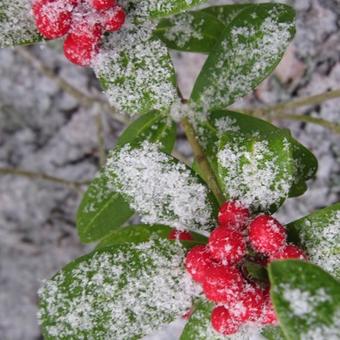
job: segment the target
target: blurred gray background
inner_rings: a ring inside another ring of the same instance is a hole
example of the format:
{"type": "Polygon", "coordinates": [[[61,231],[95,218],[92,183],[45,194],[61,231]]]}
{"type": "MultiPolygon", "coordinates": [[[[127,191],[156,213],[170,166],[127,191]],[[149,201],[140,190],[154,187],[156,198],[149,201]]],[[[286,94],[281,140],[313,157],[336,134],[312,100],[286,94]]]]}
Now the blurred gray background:
{"type": "MultiPolygon", "coordinates": [[[[107,150],[113,147],[117,136],[125,125],[108,108],[97,81],[90,69],[73,66],[62,56],[60,41],[27,48],[0,50],[0,168],[22,169],[64,179],[64,184],[42,179],[40,175],[20,173],[11,175],[0,174],[0,340],[26,340],[41,339],[36,317],[37,290],[43,278],[48,278],[65,263],[91,249],[80,244],[75,229],[75,213],[83,192],[87,187],[81,183],[92,179],[99,167],[102,136],[107,150]],[[78,93],[70,94],[61,78],[86,95],[80,98],[78,93]],[[94,107],[87,105],[86,96],[97,98],[99,104],[94,107]],[[48,68],[41,70],[42,64],[48,68]]],[[[278,68],[254,93],[234,106],[270,104],[296,97],[308,96],[340,88],[340,0],[297,0],[293,1],[280,1],[294,5],[298,14],[297,35],[278,68]]],[[[288,200],[278,215],[284,223],[302,216],[316,209],[338,201],[340,196],[340,137],[326,128],[301,122],[282,120],[274,122],[290,128],[297,139],[313,151],[319,160],[319,169],[316,179],[309,183],[310,190],[300,198],[288,200]]],[[[200,55],[177,53],[172,53],[182,91],[188,95],[196,75],[205,57],[200,55]]],[[[318,117],[340,123],[340,99],[334,99],[312,107],[306,107],[290,112],[318,117]]],[[[190,150],[180,131],[176,150],[187,157],[191,157],[190,150]]],[[[154,339],[177,339],[176,330],[155,336],[154,339]]],[[[210,3],[240,3],[245,1],[216,1],[210,3]]]]}

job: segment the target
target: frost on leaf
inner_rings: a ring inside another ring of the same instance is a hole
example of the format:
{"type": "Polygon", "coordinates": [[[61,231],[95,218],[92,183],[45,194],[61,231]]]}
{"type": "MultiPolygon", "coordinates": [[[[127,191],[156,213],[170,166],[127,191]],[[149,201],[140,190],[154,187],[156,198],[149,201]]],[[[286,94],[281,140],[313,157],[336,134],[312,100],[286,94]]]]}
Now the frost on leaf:
{"type": "Polygon", "coordinates": [[[325,270],[339,278],[340,278],[340,208],[333,210],[331,205],[331,207],[318,211],[311,215],[294,222],[288,225],[288,228],[295,228],[302,245],[307,251],[310,261],[320,266],[325,270]],[[329,214],[326,210],[330,210],[329,214]]]}
{"type": "Polygon", "coordinates": [[[167,49],[160,40],[155,39],[151,39],[152,31],[155,25],[149,22],[139,25],[135,25],[130,22],[123,26],[120,31],[109,35],[98,55],[96,57],[92,65],[98,78],[99,78],[111,104],[119,110],[131,114],[142,114],[152,110],[167,111],[176,98],[175,78],[174,71],[167,49]]]}
{"type": "Polygon", "coordinates": [[[33,18],[31,14],[31,0],[1,0],[0,5],[0,48],[9,47],[17,45],[35,42],[41,40],[35,26],[33,18]]]}
{"type": "Polygon", "coordinates": [[[108,247],[83,257],[71,263],[51,279],[45,282],[39,292],[40,300],[40,309],[39,318],[46,337],[60,339],[136,339],[148,334],[181,315],[191,306],[192,297],[199,293],[198,289],[187,275],[182,265],[186,250],[178,243],[161,240],[137,244],[128,244],[108,247]]]}
{"type": "Polygon", "coordinates": [[[232,103],[238,98],[247,94],[256,86],[270,73],[280,60],[292,36],[294,25],[292,18],[283,18],[289,7],[281,5],[264,4],[241,12],[229,25],[221,35],[221,39],[215,47],[215,51],[209,56],[193,89],[192,98],[204,112],[216,108],[224,108],[232,103]]]}
{"type": "Polygon", "coordinates": [[[293,180],[292,174],[293,170],[290,145],[286,138],[279,136],[268,136],[267,140],[260,138],[256,135],[243,135],[237,132],[229,131],[222,140],[222,144],[217,155],[220,178],[227,194],[229,198],[239,200],[246,206],[250,206],[253,210],[267,211],[271,209],[277,209],[287,197],[293,180]]]}
{"type": "Polygon", "coordinates": [[[171,156],[159,151],[159,145],[145,141],[138,149],[127,145],[109,157],[105,170],[107,178],[112,178],[108,181],[107,190],[116,191],[124,195],[132,208],[141,216],[143,224],[163,224],[179,229],[208,230],[213,226],[212,208],[207,187],[183,164],[175,161],[171,156]]]}

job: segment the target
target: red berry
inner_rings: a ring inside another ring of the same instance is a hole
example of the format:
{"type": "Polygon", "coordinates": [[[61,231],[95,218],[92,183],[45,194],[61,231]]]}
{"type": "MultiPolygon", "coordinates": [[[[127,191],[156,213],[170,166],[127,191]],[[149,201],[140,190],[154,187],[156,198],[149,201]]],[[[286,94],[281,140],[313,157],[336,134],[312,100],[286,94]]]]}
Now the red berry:
{"type": "Polygon", "coordinates": [[[120,6],[118,5],[114,7],[112,11],[110,11],[104,25],[106,31],[111,32],[117,31],[121,28],[125,21],[126,15],[124,9],[120,6]]]}
{"type": "Polygon", "coordinates": [[[277,260],[292,259],[296,259],[307,260],[307,256],[305,254],[300,248],[293,244],[289,244],[284,247],[284,248],[280,250],[276,253],[270,257],[270,260],[277,260]]]}
{"type": "Polygon", "coordinates": [[[95,10],[100,11],[104,11],[114,7],[116,4],[116,0],[90,0],[91,5],[95,10]]]}
{"type": "Polygon", "coordinates": [[[278,323],[278,320],[272,304],[271,299],[269,293],[269,291],[268,291],[263,295],[265,295],[263,308],[261,317],[259,320],[262,324],[266,324],[275,325],[278,323]]]}
{"type": "Polygon", "coordinates": [[[211,323],[214,329],[218,332],[224,335],[230,335],[236,333],[239,329],[242,323],[240,320],[234,319],[226,308],[222,306],[218,306],[213,309],[211,316],[211,323]]]}
{"type": "Polygon", "coordinates": [[[210,253],[206,246],[202,245],[197,245],[190,250],[187,254],[185,260],[185,265],[186,269],[192,277],[193,280],[200,283],[204,280],[205,274],[207,268],[211,262],[210,253]]]}
{"type": "Polygon", "coordinates": [[[217,303],[221,303],[230,305],[234,305],[240,298],[244,287],[244,282],[240,272],[236,268],[220,265],[215,263],[211,263],[206,269],[204,278],[203,283],[203,290],[207,298],[212,301],[217,303]]]}
{"type": "Polygon", "coordinates": [[[71,26],[71,22],[72,16],[71,12],[73,7],[68,3],[61,0],[51,2],[50,0],[39,0],[34,3],[32,8],[35,19],[35,23],[39,31],[44,38],[49,39],[53,39],[61,37],[65,35],[69,30],[71,26]]]}
{"type": "Polygon", "coordinates": [[[258,286],[248,285],[242,294],[241,298],[235,305],[230,308],[232,315],[237,318],[244,322],[249,321],[257,321],[261,317],[265,299],[264,293],[262,289],[258,286]]]}
{"type": "Polygon", "coordinates": [[[64,43],[64,53],[67,58],[72,62],[79,65],[84,66],[88,66],[94,56],[98,51],[98,45],[100,40],[101,34],[101,26],[97,25],[90,27],[85,24],[78,27],[70,33],[67,36],[64,43]]]}
{"type": "Polygon", "coordinates": [[[226,201],[220,208],[218,217],[218,221],[220,225],[225,227],[232,228],[239,230],[245,229],[250,214],[249,210],[243,205],[238,201],[226,201]]]}
{"type": "Polygon", "coordinates": [[[169,234],[168,237],[169,240],[186,240],[190,241],[194,239],[193,238],[190,232],[186,231],[176,230],[178,229],[172,229],[169,234]]]}
{"type": "Polygon", "coordinates": [[[239,262],[245,254],[246,248],[246,243],[243,236],[240,232],[223,227],[217,227],[211,234],[209,238],[209,248],[212,256],[215,260],[220,261],[227,264],[231,264],[239,262]]]}
{"type": "Polygon", "coordinates": [[[277,220],[272,217],[268,215],[260,215],[253,220],[250,224],[249,229],[249,239],[252,245],[255,250],[269,255],[277,253],[286,243],[286,239],[287,233],[285,227],[280,224],[277,220]]]}

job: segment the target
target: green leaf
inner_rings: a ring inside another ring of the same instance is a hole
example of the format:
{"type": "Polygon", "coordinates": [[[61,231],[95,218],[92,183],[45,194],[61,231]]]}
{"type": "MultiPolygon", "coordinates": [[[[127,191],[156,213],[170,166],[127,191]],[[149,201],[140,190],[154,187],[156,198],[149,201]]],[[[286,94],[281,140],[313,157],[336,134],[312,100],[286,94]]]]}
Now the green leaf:
{"type": "Polygon", "coordinates": [[[217,212],[217,204],[211,193],[202,180],[187,167],[169,155],[160,150],[159,145],[145,141],[139,146],[124,145],[124,147],[114,151],[108,159],[105,173],[109,178],[107,189],[112,194],[117,192],[121,193],[131,206],[141,217],[142,222],[148,224],[163,224],[175,228],[202,231],[209,231],[214,225],[217,212]]]}
{"type": "Polygon", "coordinates": [[[116,143],[116,147],[121,147],[125,144],[130,143],[139,143],[145,140],[149,140],[151,142],[157,142],[161,144],[164,152],[170,153],[174,145],[176,138],[176,126],[174,122],[172,122],[165,116],[156,111],[143,115],[137,119],[127,127],[118,139],[116,143]]]}
{"type": "Polygon", "coordinates": [[[294,11],[291,7],[281,4],[261,4],[245,8],[236,15],[223,32],[213,50],[206,61],[195,83],[191,97],[196,106],[204,112],[214,109],[224,108],[231,104],[237,99],[247,94],[271,73],[282,58],[283,54],[295,32],[294,22],[295,16],[294,11]]]}
{"type": "Polygon", "coordinates": [[[256,133],[252,134],[248,133],[228,131],[220,139],[220,145],[217,157],[219,178],[224,192],[227,198],[238,199],[255,212],[262,211],[276,211],[288,196],[289,190],[293,182],[294,168],[294,164],[291,147],[286,137],[276,133],[268,134],[264,137],[256,133]]]}
{"type": "Polygon", "coordinates": [[[271,297],[283,331],[286,337],[291,340],[330,339],[340,339],[340,327],[339,323],[340,311],[340,284],[328,274],[315,265],[303,261],[293,260],[286,261],[274,261],[269,266],[269,272],[271,284],[271,297]]]}
{"type": "Polygon", "coordinates": [[[163,45],[161,40],[151,38],[153,26],[148,24],[140,25],[132,25],[124,25],[120,31],[108,36],[104,45],[95,59],[92,66],[112,106],[116,107],[119,111],[128,113],[132,115],[137,114],[143,114],[155,110],[163,112],[169,111],[172,104],[177,97],[175,81],[175,74],[167,48],[163,45]]]}
{"type": "Polygon", "coordinates": [[[284,340],[286,339],[280,327],[268,326],[261,331],[261,335],[265,338],[269,340],[284,340]]]}
{"type": "Polygon", "coordinates": [[[298,220],[290,223],[287,226],[289,233],[289,239],[303,247],[306,251],[310,260],[314,263],[320,266],[325,270],[340,279],[340,202],[326,208],[313,212],[313,213],[298,220]]]}
{"type": "Polygon", "coordinates": [[[162,19],[155,30],[154,34],[164,42],[168,48],[188,52],[208,53],[213,50],[220,36],[233,19],[236,16],[247,7],[255,6],[251,4],[242,4],[240,5],[230,5],[210,7],[197,11],[188,12],[162,19]]]}
{"type": "MultiPolygon", "coordinates": [[[[170,232],[171,232],[172,228],[164,225],[145,225],[141,224],[139,225],[133,225],[117,229],[101,240],[97,247],[97,248],[101,248],[110,245],[128,242],[136,243],[140,243],[145,242],[151,239],[167,239],[170,232]]],[[[202,235],[196,233],[192,233],[193,238],[193,242],[207,243],[207,238],[202,235]]]]}
{"type": "Polygon", "coordinates": [[[72,262],[59,272],[51,279],[45,282],[39,292],[40,302],[40,319],[45,339],[139,339],[182,315],[191,307],[192,297],[197,294],[197,289],[187,275],[183,266],[183,261],[186,251],[179,243],[165,240],[151,241],[145,243],[137,244],[121,244],[103,248],[91,253],[72,262]]]}
{"type": "Polygon", "coordinates": [[[227,339],[224,337],[215,332],[211,325],[211,313],[215,305],[215,304],[206,300],[201,298],[195,302],[194,307],[194,311],[186,325],[180,338],[180,340],[212,340],[227,339]]]}
{"type": "Polygon", "coordinates": [[[31,10],[31,5],[30,1],[24,0],[1,0],[0,5],[0,48],[9,47],[20,45],[30,44],[41,41],[42,39],[37,30],[30,12],[31,10]]]}
{"type": "Polygon", "coordinates": [[[117,192],[112,192],[110,189],[110,177],[102,170],[91,183],[83,197],[77,212],[76,221],[77,230],[81,241],[87,243],[95,241],[103,237],[126,222],[134,213],[122,195],[117,192]]]}
{"type": "MultiPolygon", "coordinates": [[[[103,169],[92,182],[84,196],[78,209],[76,222],[79,235],[82,242],[86,243],[95,241],[103,237],[126,222],[132,216],[134,212],[129,206],[128,202],[124,199],[122,195],[112,190],[110,182],[110,177],[103,169]]],[[[156,112],[151,112],[132,122],[118,139],[116,147],[120,148],[127,143],[137,143],[144,140],[148,140],[159,143],[165,152],[171,152],[176,138],[176,129],[173,123],[168,122],[167,118],[156,112]]]]}
{"type": "Polygon", "coordinates": [[[259,134],[264,140],[268,134],[278,134],[286,137],[291,147],[294,161],[294,181],[289,191],[289,197],[293,197],[301,195],[306,191],[307,187],[305,182],[314,177],[318,167],[318,163],[316,158],[310,151],[291,136],[289,130],[285,129],[279,128],[263,120],[244,114],[223,110],[215,110],[208,116],[207,121],[202,123],[200,127],[204,145],[206,145],[206,149],[213,167],[216,167],[216,161],[214,156],[217,152],[217,148],[219,137],[226,133],[233,132],[238,132],[254,134],[259,134]]]}

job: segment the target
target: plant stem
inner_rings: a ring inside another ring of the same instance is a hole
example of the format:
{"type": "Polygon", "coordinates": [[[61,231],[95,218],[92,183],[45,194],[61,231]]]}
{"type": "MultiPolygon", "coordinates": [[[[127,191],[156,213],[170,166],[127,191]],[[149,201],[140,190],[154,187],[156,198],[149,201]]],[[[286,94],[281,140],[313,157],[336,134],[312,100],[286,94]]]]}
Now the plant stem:
{"type": "Polygon", "coordinates": [[[91,182],[89,181],[71,181],[61,178],[52,176],[42,173],[35,172],[19,169],[5,167],[1,167],[3,168],[0,168],[0,175],[9,175],[20,176],[25,177],[31,179],[42,180],[51,182],[71,188],[79,192],[83,185],[87,185],[91,182]]]}
{"type": "Polygon", "coordinates": [[[225,200],[224,196],[220,189],[216,179],[216,177],[206,157],[203,149],[199,142],[194,129],[188,118],[184,117],[181,121],[181,123],[187,138],[192,148],[195,159],[199,168],[200,168],[203,178],[217,199],[221,205],[225,200]]]}
{"type": "Polygon", "coordinates": [[[337,89],[320,94],[306,97],[299,98],[294,100],[284,102],[272,105],[267,106],[259,109],[262,111],[270,112],[275,111],[284,111],[293,109],[304,106],[310,106],[318,104],[331,99],[339,98],[340,96],[340,89],[337,89]]]}

